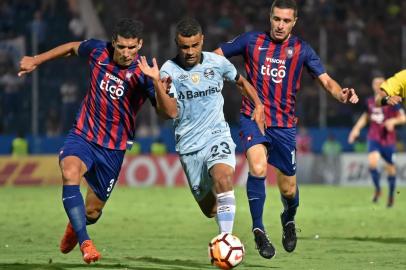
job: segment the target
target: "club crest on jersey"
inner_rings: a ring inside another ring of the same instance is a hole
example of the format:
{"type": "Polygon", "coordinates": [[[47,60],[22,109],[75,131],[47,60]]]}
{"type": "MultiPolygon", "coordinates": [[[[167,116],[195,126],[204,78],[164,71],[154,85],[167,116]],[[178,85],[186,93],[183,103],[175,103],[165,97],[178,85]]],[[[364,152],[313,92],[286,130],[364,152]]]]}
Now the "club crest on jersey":
{"type": "Polygon", "coordinates": [[[131,72],[127,72],[125,76],[128,81],[132,76],[133,74],[131,72]]]}
{"type": "Polygon", "coordinates": [[[195,73],[191,75],[191,79],[194,84],[198,84],[200,81],[200,75],[197,73],[195,73]]]}
{"type": "Polygon", "coordinates": [[[294,48],[292,47],[289,47],[285,48],[285,53],[287,58],[292,58],[294,54],[294,48]]]}
{"type": "Polygon", "coordinates": [[[214,75],[214,70],[210,68],[207,68],[204,72],[204,76],[208,79],[213,79],[214,75]]]}

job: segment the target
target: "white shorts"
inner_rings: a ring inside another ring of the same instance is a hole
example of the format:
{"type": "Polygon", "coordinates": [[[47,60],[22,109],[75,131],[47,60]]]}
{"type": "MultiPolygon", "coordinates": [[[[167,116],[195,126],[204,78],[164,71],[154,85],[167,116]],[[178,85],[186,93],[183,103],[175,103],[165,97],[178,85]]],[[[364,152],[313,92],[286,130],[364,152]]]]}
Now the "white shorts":
{"type": "Polygon", "coordinates": [[[230,136],[219,136],[213,138],[207,146],[197,151],[180,155],[180,160],[183,168],[188,180],[189,186],[196,201],[201,201],[208,193],[212,191],[213,184],[212,179],[209,173],[210,168],[216,164],[226,164],[230,166],[234,169],[236,164],[235,151],[236,145],[230,136]]]}

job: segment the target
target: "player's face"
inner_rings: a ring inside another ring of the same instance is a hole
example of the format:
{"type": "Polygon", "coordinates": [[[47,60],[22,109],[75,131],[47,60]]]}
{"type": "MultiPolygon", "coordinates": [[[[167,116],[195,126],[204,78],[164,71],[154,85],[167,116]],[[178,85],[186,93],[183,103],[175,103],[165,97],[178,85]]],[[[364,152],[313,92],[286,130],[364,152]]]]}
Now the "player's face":
{"type": "Polygon", "coordinates": [[[201,59],[202,50],[203,44],[203,40],[204,36],[200,33],[198,34],[190,37],[186,37],[179,35],[177,36],[176,40],[178,51],[178,55],[180,59],[180,60],[185,67],[192,67],[199,63],[201,59]]]}
{"type": "Polygon", "coordinates": [[[271,28],[270,32],[271,38],[275,41],[279,42],[283,41],[288,38],[296,22],[297,18],[293,9],[287,8],[282,9],[280,8],[274,7],[272,12],[270,16],[271,28]]]}
{"type": "Polygon", "coordinates": [[[118,35],[116,39],[112,42],[114,49],[114,53],[113,60],[118,64],[122,66],[128,66],[132,63],[136,56],[139,50],[142,46],[143,41],[142,39],[134,38],[125,38],[118,35]]]}
{"type": "Polygon", "coordinates": [[[372,87],[375,94],[379,93],[380,91],[380,87],[383,82],[384,82],[384,78],[382,77],[377,77],[373,79],[372,83],[372,87]]]}

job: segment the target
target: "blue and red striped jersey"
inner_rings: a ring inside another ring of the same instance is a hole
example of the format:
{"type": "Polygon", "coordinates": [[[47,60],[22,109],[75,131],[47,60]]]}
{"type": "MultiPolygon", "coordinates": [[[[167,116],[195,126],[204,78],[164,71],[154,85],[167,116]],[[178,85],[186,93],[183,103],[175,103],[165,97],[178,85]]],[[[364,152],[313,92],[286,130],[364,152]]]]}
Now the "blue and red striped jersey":
{"type": "Polygon", "coordinates": [[[114,51],[111,43],[93,39],[81,42],[78,52],[79,56],[87,58],[90,69],[90,77],[88,89],[85,97],[82,102],[73,127],[73,131],[86,139],[106,148],[118,150],[125,150],[127,141],[133,139],[135,132],[135,125],[136,115],[147,98],[151,100],[152,106],[156,105],[154,88],[151,80],[146,77],[141,71],[137,64],[138,55],[129,67],[124,67],[120,66],[113,61],[113,55],[114,51]]]}
{"type": "Polygon", "coordinates": [[[396,130],[390,131],[385,127],[385,121],[391,118],[397,117],[400,113],[400,111],[403,111],[402,105],[398,104],[395,106],[377,106],[375,102],[375,97],[369,97],[366,101],[366,112],[368,113],[369,123],[369,127],[367,137],[367,139],[371,141],[375,141],[383,145],[396,145],[396,130]]]}
{"type": "MultiPolygon", "coordinates": [[[[272,41],[268,32],[247,32],[226,43],[223,43],[220,47],[227,58],[238,55],[242,55],[245,62],[245,68],[249,82],[255,87],[259,96],[265,107],[266,123],[268,127],[283,127],[290,128],[295,126],[297,121],[295,110],[296,94],[299,89],[303,67],[304,65],[312,75],[317,77],[325,72],[319,57],[311,47],[304,41],[293,35],[283,42],[279,43],[272,41]]],[[[241,113],[250,116],[254,108],[253,104],[248,98],[243,97],[241,113]]]]}

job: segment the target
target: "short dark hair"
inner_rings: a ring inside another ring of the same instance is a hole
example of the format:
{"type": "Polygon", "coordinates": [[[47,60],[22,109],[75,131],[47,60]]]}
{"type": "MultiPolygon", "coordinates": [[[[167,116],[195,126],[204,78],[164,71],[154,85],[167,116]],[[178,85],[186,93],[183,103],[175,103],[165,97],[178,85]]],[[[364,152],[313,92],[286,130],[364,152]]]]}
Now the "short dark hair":
{"type": "Polygon", "coordinates": [[[274,1],[271,7],[271,14],[273,11],[274,7],[276,7],[282,9],[293,9],[294,11],[294,17],[297,17],[298,11],[298,9],[297,4],[295,0],[274,0],[274,1]]]}
{"type": "Polygon", "coordinates": [[[196,19],[188,17],[184,18],[177,23],[176,30],[176,35],[180,35],[186,37],[190,37],[196,35],[200,33],[201,35],[202,31],[202,28],[200,24],[196,19]]]}
{"type": "Polygon", "coordinates": [[[116,40],[118,35],[124,38],[142,38],[143,26],[142,22],[129,18],[122,18],[115,26],[112,36],[113,40],[116,40]]]}

